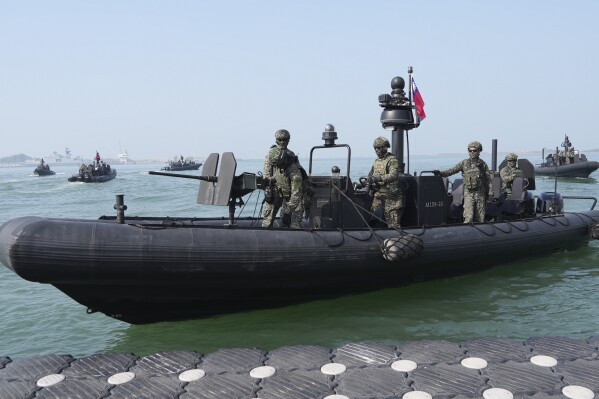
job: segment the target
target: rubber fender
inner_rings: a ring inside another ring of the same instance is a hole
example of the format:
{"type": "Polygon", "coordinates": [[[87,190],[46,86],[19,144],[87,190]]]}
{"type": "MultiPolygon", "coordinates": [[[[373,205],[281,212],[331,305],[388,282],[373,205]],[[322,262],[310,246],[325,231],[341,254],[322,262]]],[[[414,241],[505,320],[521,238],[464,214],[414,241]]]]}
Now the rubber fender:
{"type": "Polygon", "coordinates": [[[413,234],[408,233],[398,237],[394,237],[386,239],[383,242],[382,252],[385,259],[392,262],[399,262],[402,260],[406,260],[418,256],[421,252],[423,248],[423,243],[421,239],[413,234]]]}

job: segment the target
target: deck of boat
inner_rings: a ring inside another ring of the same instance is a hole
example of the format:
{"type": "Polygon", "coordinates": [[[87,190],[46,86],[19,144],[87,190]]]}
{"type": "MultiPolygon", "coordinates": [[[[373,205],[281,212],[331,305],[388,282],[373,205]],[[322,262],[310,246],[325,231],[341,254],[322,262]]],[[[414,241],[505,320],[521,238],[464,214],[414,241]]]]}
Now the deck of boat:
{"type": "Polygon", "coordinates": [[[67,355],[50,355],[14,360],[0,354],[0,397],[4,399],[23,398],[210,398],[227,399],[232,398],[331,399],[402,398],[406,399],[443,398],[563,398],[592,399],[599,391],[599,336],[583,340],[559,337],[542,337],[525,340],[481,339],[458,343],[443,341],[418,341],[398,343],[349,343],[334,349],[311,345],[287,346],[269,351],[254,348],[222,349],[205,355],[192,351],[161,352],[142,357],[127,353],[107,353],[76,359],[67,355]]]}

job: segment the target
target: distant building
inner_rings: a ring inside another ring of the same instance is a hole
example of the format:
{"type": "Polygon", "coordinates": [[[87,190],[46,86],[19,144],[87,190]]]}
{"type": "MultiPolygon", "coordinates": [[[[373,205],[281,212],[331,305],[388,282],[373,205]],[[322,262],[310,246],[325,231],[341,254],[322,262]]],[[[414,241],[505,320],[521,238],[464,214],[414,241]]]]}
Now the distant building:
{"type": "Polygon", "coordinates": [[[128,155],[127,151],[126,150],[118,154],[118,157],[119,163],[123,164],[127,164],[129,162],[128,155]]]}

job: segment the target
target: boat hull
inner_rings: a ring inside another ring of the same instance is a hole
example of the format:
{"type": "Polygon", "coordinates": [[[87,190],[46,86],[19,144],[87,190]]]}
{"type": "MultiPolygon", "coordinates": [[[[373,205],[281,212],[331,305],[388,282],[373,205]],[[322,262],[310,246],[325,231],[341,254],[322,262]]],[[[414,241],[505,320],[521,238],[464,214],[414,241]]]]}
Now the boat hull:
{"type": "Polygon", "coordinates": [[[161,170],[168,171],[179,171],[198,170],[202,164],[203,163],[196,163],[192,165],[182,166],[167,166],[161,169],[161,170]]]}
{"type": "Polygon", "coordinates": [[[379,247],[383,239],[400,236],[397,231],[360,229],[340,231],[316,230],[261,229],[257,219],[242,219],[236,228],[225,227],[226,220],[216,219],[171,220],[157,218],[142,220],[127,219],[125,224],[117,224],[114,219],[86,220],[27,217],[10,220],[0,227],[0,262],[24,279],[53,285],[92,311],[98,311],[132,324],[202,317],[259,308],[267,308],[402,285],[413,281],[460,275],[515,260],[545,256],[556,252],[578,248],[589,241],[589,227],[599,222],[599,210],[519,221],[430,227],[403,230],[421,240],[423,248],[420,254],[398,262],[386,261],[379,247]]]}
{"type": "Polygon", "coordinates": [[[535,175],[544,176],[554,176],[557,174],[558,177],[571,177],[588,178],[590,174],[599,168],[599,162],[593,161],[588,161],[584,162],[580,162],[564,165],[556,166],[534,166],[535,175]]]}
{"type": "Polygon", "coordinates": [[[55,171],[50,170],[45,168],[36,168],[34,171],[34,175],[41,176],[46,176],[55,175],[55,171]]]}
{"type": "Polygon", "coordinates": [[[110,173],[102,175],[91,175],[86,173],[74,175],[68,178],[68,182],[73,182],[96,183],[102,183],[113,179],[117,176],[117,172],[114,168],[110,173]]]}

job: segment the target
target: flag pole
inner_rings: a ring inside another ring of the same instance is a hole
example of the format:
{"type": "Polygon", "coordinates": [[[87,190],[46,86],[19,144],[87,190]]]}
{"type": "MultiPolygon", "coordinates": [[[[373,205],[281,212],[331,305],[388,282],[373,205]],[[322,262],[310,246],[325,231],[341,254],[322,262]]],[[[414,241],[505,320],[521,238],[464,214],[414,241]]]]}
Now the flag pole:
{"type": "Polygon", "coordinates": [[[408,67],[409,81],[409,95],[410,105],[412,104],[412,100],[413,84],[412,79],[413,67],[411,66],[408,67]]]}
{"type": "MultiPolygon", "coordinates": [[[[413,67],[409,65],[408,69],[409,81],[409,102],[411,107],[413,103],[412,100],[413,87],[412,86],[412,79],[413,67]]],[[[406,130],[406,134],[407,154],[407,173],[410,174],[410,156],[409,135],[409,130],[406,130]]],[[[409,112],[412,112],[411,108],[409,112]]]]}

